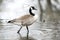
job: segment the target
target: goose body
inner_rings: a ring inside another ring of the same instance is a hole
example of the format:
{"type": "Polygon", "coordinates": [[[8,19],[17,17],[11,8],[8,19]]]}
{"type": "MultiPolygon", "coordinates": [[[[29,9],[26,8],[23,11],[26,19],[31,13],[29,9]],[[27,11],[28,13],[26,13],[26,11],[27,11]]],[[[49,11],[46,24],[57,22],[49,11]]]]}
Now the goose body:
{"type": "MultiPolygon", "coordinates": [[[[29,34],[28,26],[32,25],[37,19],[38,16],[34,14],[31,12],[31,8],[29,10],[29,12],[30,14],[25,15],[15,19],[8,21],[8,23],[12,23],[17,24],[22,26],[26,26],[28,32],[29,34]]],[[[20,31],[22,27],[18,30],[17,34],[18,32],[19,34],[19,30],[20,31]]],[[[32,8],[35,9],[33,6],[32,8]]]]}
{"type": "Polygon", "coordinates": [[[29,26],[34,23],[37,19],[37,18],[36,14],[35,16],[29,15],[25,15],[21,17],[13,20],[11,21],[15,21],[13,23],[22,25],[23,26],[27,26],[25,25],[29,26]]]}

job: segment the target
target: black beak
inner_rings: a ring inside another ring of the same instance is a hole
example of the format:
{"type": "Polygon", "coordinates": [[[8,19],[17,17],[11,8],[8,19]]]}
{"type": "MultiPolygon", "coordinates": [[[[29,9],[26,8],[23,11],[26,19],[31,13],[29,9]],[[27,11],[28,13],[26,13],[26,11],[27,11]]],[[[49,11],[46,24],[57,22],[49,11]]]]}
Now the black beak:
{"type": "Polygon", "coordinates": [[[36,10],[38,9],[33,9],[36,10]]]}

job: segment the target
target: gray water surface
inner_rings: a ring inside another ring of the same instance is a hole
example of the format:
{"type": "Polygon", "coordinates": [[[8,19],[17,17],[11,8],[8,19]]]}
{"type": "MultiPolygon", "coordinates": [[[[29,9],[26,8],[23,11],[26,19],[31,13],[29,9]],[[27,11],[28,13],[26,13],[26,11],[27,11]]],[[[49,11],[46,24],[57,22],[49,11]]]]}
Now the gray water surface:
{"type": "Polygon", "coordinates": [[[29,34],[27,34],[27,32],[26,27],[23,27],[18,35],[17,31],[19,30],[20,26],[12,24],[10,24],[6,22],[2,21],[1,23],[0,21],[0,40],[60,40],[59,36],[60,38],[60,30],[59,32],[60,28],[59,25],[60,27],[60,24],[59,24],[55,26],[52,26],[55,24],[51,23],[47,23],[39,24],[35,22],[35,23],[28,27],[29,29],[29,34]],[[59,28],[58,29],[58,27],[59,27],[59,28]]]}
{"type": "MultiPolygon", "coordinates": [[[[19,34],[17,32],[19,29],[21,27],[13,24],[4,23],[0,23],[0,40],[41,40],[43,36],[41,32],[40,34],[41,31],[38,30],[34,27],[29,27],[29,34],[27,34],[27,31],[25,27],[22,28],[19,34]]],[[[32,26],[35,25],[34,23],[32,26]]]]}

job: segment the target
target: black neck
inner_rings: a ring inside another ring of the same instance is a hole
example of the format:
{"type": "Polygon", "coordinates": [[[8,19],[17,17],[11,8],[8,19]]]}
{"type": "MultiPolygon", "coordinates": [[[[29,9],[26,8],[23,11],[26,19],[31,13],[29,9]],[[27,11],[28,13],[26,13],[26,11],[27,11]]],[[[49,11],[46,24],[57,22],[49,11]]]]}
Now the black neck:
{"type": "Polygon", "coordinates": [[[33,14],[31,9],[30,7],[29,12],[32,16],[35,16],[35,14],[33,14]]]}

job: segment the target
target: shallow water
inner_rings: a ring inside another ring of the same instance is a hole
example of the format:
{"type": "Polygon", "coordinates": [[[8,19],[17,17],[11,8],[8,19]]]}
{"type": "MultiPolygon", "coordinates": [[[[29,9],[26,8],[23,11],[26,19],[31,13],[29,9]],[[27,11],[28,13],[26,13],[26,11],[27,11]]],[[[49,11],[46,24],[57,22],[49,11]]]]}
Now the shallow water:
{"type": "Polygon", "coordinates": [[[54,28],[56,27],[52,25],[52,23],[48,25],[45,23],[44,25],[44,22],[42,26],[42,24],[39,24],[35,22],[33,25],[29,26],[29,34],[27,34],[27,32],[26,27],[23,27],[18,35],[17,31],[19,30],[20,26],[14,25],[15,24],[10,24],[6,22],[2,21],[1,23],[0,21],[0,40],[60,40],[59,36],[60,38],[60,30],[59,32],[60,28],[58,28],[60,25],[59,23],[57,27],[56,25],[57,28],[54,28]]]}
{"type": "MultiPolygon", "coordinates": [[[[29,27],[29,34],[27,34],[27,31],[25,27],[24,26],[19,34],[17,32],[19,29],[21,27],[13,24],[9,24],[5,22],[6,23],[1,23],[0,26],[0,40],[41,40],[42,38],[42,32],[41,34],[39,30],[36,30],[36,27],[34,30],[34,27],[29,27]]],[[[32,24],[32,26],[33,26],[33,25],[32,24]]]]}

